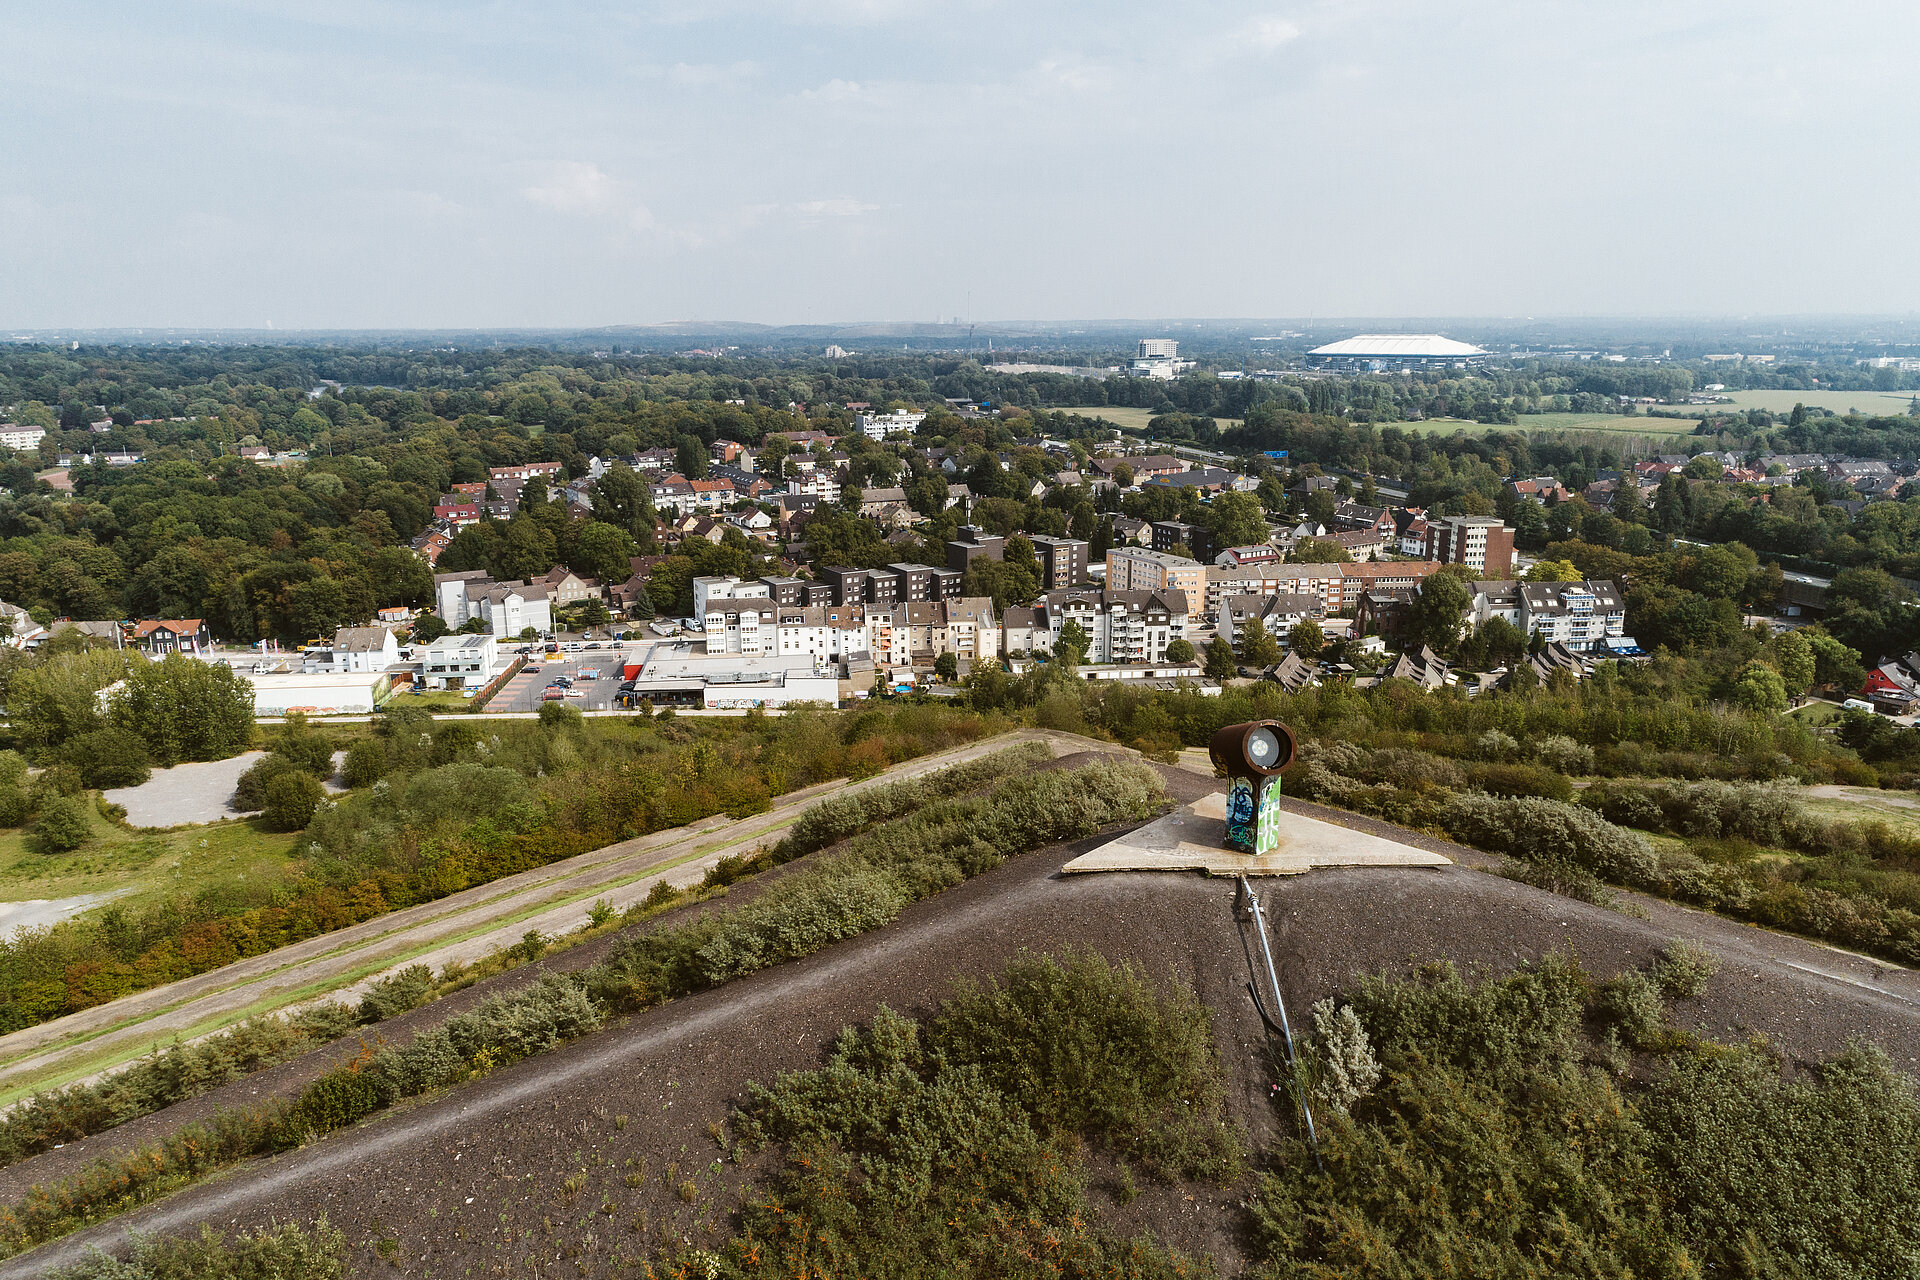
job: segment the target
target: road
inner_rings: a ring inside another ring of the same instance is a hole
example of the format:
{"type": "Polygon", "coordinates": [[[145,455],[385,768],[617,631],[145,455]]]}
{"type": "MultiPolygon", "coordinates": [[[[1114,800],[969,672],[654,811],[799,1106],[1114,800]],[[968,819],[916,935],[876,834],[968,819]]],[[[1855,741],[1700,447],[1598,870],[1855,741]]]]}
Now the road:
{"type": "Polygon", "coordinates": [[[642,899],[658,879],[680,886],[698,881],[719,858],[773,838],[815,799],[844,790],[861,790],[942,768],[1028,740],[1054,741],[1057,736],[1030,729],[914,760],[858,783],[830,782],[784,796],[769,812],[737,821],[718,815],[692,825],[625,841],[425,903],[0,1037],[0,1106],[39,1089],[94,1077],[170,1041],[207,1035],[249,1016],[356,992],[389,969],[423,961],[439,967],[452,960],[470,960],[518,941],[529,928],[550,934],[580,928],[593,901],[604,898],[618,909],[642,899]]]}
{"type": "MultiPolygon", "coordinates": [[[[727,1163],[709,1128],[739,1103],[746,1082],[819,1065],[843,1025],[868,1018],[881,1003],[906,1012],[925,1011],[959,980],[994,975],[1019,951],[1085,947],[1191,985],[1213,1013],[1216,1047],[1229,1074],[1228,1108],[1263,1146],[1273,1133],[1264,1043],[1247,998],[1249,930],[1229,882],[1190,875],[1058,875],[1059,865],[1094,841],[1026,856],[910,908],[893,924],[803,959],[641,1014],[577,1042],[172,1197],[0,1265],[0,1280],[25,1280],[77,1261],[86,1245],[117,1246],[129,1231],[173,1233],[311,1219],[323,1212],[346,1234],[355,1275],[621,1275],[612,1253],[705,1236],[706,1206],[723,1215],[735,1184],[760,1170],[727,1163]],[[703,1208],[672,1194],[696,1176],[703,1208]]],[[[1441,957],[1490,974],[1553,951],[1572,951],[1598,976],[1645,964],[1671,937],[1690,937],[1718,953],[1724,965],[1702,997],[1674,1004],[1676,1022],[1729,1043],[1760,1033],[1792,1059],[1836,1053],[1856,1034],[1874,1038],[1907,1070],[1920,1060],[1920,976],[1629,894],[1646,919],[1591,906],[1463,866],[1327,871],[1261,884],[1281,985],[1295,1018],[1363,973],[1396,972],[1441,957]]],[[[1140,1208],[1172,1247],[1216,1253],[1228,1275],[1246,1266],[1233,1189],[1200,1206],[1199,1187],[1142,1188],[1140,1208]]],[[[1383,825],[1292,801],[1287,807],[1370,830],[1383,825]]]]}

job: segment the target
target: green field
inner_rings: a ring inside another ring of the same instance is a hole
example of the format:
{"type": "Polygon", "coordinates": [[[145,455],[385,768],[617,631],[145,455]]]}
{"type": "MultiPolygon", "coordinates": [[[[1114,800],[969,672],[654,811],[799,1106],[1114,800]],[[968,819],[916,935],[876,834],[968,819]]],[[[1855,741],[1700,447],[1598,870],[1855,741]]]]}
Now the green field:
{"type": "Polygon", "coordinates": [[[1685,420],[1604,414],[1563,412],[1521,415],[1515,425],[1490,425],[1468,420],[1445,418],[1377,424],[1381,427],[1394,427],[1405,431],[1449,435],[1457,431],[1475,434],[1491,430],[1518,431],[1575,431],[1658,437],[1691,434],[1695,424],[1685,420]]]}
{"type": "Polygon", "coordinates": [[[149,905],[172,897],[251,880],[278,883],[283,869],[292,861],[296,835],[267,832],[257,819],[227,821],[160,831],[132,831],[112,825],[90,811],[94,836],[82,848],[68,854],[42,855],[27,847],[22,829],[0,831],[0,900],[59,899],[89,894],[119,893],[116,902],[128,905],[149,905]]]}
{"type": "MultiPolygon", "coordinates": [[[[1796,403],[1821,408],[1843,415],[1854,409],[1869,416],[1905,415],[1917,392],[1774,390],[1745,390],[1713,393],[1730,397],[1734,403],[1714,407],[1722,411],[1760,408],[1779,414],[1789,413],[1796,403]]],[[[1706,412],[1704,408],[1695,406],[1689,412],[1706,412]]]]}
{"type": "MultiPolygon", "coordinates": [[[[1135,407],[1083,406],[1067,408],[1060,411],[1092,418],[1102,418],[1124,429],[1142,431],[1146,429],[1151,418],[1156,416],[1153,410],[1135,407]]],[[[1216,425],[1222,430],[1241,425],[1241,419],[1215,418],[1216,425]]]]}

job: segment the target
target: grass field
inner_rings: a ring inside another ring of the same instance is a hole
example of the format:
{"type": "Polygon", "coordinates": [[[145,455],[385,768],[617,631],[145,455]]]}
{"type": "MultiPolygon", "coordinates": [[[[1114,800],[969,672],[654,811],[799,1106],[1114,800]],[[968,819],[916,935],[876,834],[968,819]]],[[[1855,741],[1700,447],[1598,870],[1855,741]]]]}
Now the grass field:
{"type": "MultiPolygon", "coordinates": [[[[1733,399],[1733,404],[1714,406],[1721,411],[1760,408],[1779,414],[1789,413],[1796,404],[1825,408],[1843,415],[1855,409],[1868,416],[1905,415],[1917,392],[1761,390],[1718,392],[1733,399]]],[[[1693,412],[1706,412],[1696,406],[1693,412]]]]}
{"type": "MultiPolygon", "coordinates": [[[[1133,407],[1084,406],[1067,408],[1060,411],[1092,418],[1103,418],[1125,429],[1144,431],[1155,412],[1149,409],[1133,407]]],[[[1222,430],[1241,425],[1241,419],[1215,418],[1216,425],[1222,430]]]]}
{"type": "Polygon", "coordinates": [[[284,868],[292,861],[296,835],[267,832],[257,819],[229,821],[162,831],[131,831],[113,825],[89,811],[94,837],[80,849],[68,854],[42,855],[27,847],[22,830],[0,831],[0,900],[58,899],[90,894],[117,893],[116,902],[125,905],[149,903],[211,887],[264,878],[277,882],[284,868]]]}

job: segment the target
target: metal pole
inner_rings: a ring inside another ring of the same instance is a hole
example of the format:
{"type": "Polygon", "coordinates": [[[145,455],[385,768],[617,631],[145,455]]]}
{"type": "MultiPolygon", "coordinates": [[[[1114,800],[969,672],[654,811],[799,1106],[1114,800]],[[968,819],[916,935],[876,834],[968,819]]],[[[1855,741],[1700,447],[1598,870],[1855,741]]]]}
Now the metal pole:
{"type": "Polygon", "coordinates": [[[1317,1165],[1319,1161],[1316,1129],[1311,1112],[1299,1059],[1291,1033],[1289,1021],[1277,979],[1277,971],[1270,950],[1260,904],[1245,876],[1239,877],[1241,889],[1250,903],[1270,983],[1270,987],[1277,1011],[1290,1065],[1294,1075],[1294,1082],[1309,1141],[1314,1151],[1317,1165]]]}

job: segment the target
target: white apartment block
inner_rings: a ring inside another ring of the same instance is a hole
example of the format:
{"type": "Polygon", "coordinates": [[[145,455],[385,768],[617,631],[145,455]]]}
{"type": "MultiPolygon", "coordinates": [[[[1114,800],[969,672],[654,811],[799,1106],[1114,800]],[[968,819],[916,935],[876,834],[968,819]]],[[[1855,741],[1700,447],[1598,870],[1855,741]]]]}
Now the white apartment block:
{"type": "Polygon", "coordinates": [[[36,450],[46,433],[42,428],[35,426],[24,427],[13,424],[0,424],[0,446],[21,451],[36,450]]]}
{"type": "Polygon", "coordinates": [[[1010,620],[1006,630],[1006,644],[1012,648],[1053,650],[1067,621],[1077,622],[1089,637],[1089,651],[1082,657],[1088,663],[1156,663],[1164,660],[1166,646],[1174,640],[1188,638],[1192,621],[1187,594],[1179,591],[1125,591],[1105,590],[1051,593],[1040,597],[1031,610],[1031,623],[1023,622],[1018,633],[1010,620]]]}

